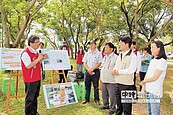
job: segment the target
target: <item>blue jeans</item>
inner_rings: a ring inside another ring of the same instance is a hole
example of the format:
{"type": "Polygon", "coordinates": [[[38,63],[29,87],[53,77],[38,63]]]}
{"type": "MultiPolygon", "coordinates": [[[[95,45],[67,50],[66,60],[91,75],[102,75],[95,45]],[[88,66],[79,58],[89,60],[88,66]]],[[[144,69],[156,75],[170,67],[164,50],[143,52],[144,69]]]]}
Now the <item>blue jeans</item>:
{"type": "Polygon", "coordinates": [[[77,71],[83,72],[83,64],[77,64],[77,71]]]}
{"type": "Polygon", "coordinates": [[[160,115],[160,97],[159,97],[148,92],[146,93],[146,97],[147,105],[148,115],[160,115]]]}

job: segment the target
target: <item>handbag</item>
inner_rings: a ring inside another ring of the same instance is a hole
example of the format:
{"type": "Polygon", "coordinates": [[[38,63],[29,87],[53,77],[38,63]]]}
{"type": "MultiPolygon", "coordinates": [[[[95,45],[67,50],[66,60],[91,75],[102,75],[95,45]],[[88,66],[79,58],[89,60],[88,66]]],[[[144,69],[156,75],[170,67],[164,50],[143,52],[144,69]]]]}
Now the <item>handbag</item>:
{"type": "Polygon", "coordinates": [[[83,73],[79,71],[80,72],[76,72],[76,78],[79,79],[84,79],[84,73],[83,73]]]}

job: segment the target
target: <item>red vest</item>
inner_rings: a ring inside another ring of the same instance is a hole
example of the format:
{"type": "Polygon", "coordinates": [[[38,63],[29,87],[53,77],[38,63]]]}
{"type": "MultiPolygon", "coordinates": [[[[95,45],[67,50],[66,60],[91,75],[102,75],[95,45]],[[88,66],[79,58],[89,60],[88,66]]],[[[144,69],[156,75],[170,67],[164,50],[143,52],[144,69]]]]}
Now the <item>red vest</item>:
{"type": "MultiPolygon", "coordinates": [[[[24,82],[27,82],[28,83],[37,81],[41,80],[41,73],[40,62],[36,64],[37,65],[29,69],[28,70],[21,59],[21,63],[23,75],[24,82]]],[[[31,61],[32,62],[38,58],[38,52],[37,54],[30,52],[30,51],[28,48],[23,51],[23,52],[27,52],[30,57],[31,61]]]]}

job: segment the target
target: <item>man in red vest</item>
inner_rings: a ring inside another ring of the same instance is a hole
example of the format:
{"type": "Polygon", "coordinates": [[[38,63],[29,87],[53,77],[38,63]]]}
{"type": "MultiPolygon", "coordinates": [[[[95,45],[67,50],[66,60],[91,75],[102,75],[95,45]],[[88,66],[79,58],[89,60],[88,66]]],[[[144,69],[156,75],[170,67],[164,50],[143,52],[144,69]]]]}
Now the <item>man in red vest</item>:
{"type": "Polygon", "coordinates": [[[23,75],[23,77],[25,85],[25,91],[26,95],[25,100],[25,114],[28,115],[39,115],[39,113],[37,111],[37,99],[39,95],[40,87],[41,73],[41,69],[40,64],[42,59],[46,58],[47,55],[43,55],[42,53],[38,53],[36,50],[38,49],[40,41],[39,42],[39,37],[32,35],[31,35],[28,40],[28,47],[22,52],[21,57],[21,63],[23,75]]]}

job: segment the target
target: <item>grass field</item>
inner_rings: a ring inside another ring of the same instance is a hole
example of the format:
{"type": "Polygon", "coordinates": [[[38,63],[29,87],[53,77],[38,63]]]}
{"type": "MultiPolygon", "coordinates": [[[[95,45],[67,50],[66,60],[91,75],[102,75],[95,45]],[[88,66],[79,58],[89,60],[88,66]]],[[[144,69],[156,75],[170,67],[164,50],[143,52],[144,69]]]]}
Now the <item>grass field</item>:
{"type": "MultiPolygon", "coordinates": [[[[43,93],[42,86],[41,89],[39,99],[39,105],[38,110],[41,115],[107,115],[108,113],[108,111],[103,111],[99,110],[99,109],[101,106],[96,105],[93,101],[92,102],[85,105],[81,104],[81,101],[80,101],[76,104],[69,105],[57,108],[50,109],[46,109],[46,106],[43,93]]],[[[161,106],[161,115],[173,115],[173,105],[169,104],[170,103],[169,92],[173,90],[173,67],[171,67],[169,66],[167,70],[167,75],[164,82],[164,95],[162,99],[161,106]]],[[[24,98],[25,97],[16,99],[17,98],[11,98],[10,101],[9,111],[7,113],[5,112],[6,102],[6,94],[2,94],[1,90],[0,92],[0,115],[24,115],[24,98]]],[[[133,115],[145,115],[147,110],[145,104],[137,104],[133,105],[133,115]]],[[[20,81],[19,86],[20,90],[19,94],[22,95],[24,94],[24,87],[22,78],[20,78],[20,81]]],[[[49,84],[50,75],[50,71],[46,71],[46,81],[44,81],[43,80],[42,85],[47,84],[49,84]]],[[[6,74],[1,74],[0,81],[0,88],[2,88],[2,79],[10,75],[6,74]]],[[[75,62],[75,60],[70,60],[75,69],[76,69],[75,62]]]]}

